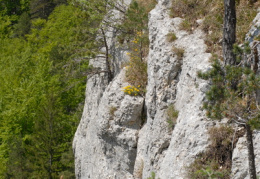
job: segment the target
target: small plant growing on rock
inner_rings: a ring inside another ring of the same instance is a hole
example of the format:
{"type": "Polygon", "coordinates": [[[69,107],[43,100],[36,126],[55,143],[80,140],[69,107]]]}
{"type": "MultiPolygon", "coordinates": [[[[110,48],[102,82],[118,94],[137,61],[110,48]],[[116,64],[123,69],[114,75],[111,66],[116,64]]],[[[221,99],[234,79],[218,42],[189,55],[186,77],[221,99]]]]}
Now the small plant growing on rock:
{"type": "MultiPolygon", "coordinates": [[[[139,89],[134,86],[128,85],[129,86],[123,87],[123,89],[124,93],[131,96],[136,96],[141,95],[141,91],[139,89]]],[[[140,87],[139,85],[138,87],[140,87]]]]}
{"type": "Polygon", "coordinates": [[[189,22],[191,21],[189,21],[185,19],[185,20],[182,21],[180,25],[180,29],[183,30],[190,32],[192,31],[192,24],[189,22]]]}
{"type": "Polygon", "coordinates": [[[166,112],[167,116],[167,120],[168,126],[170,129],[173,129],[176,124],[176,121],[178,117],[179,112],[175,109],[174,105],[170,105],[167,110],[166,112]]]}
{"type": "Polygon", "coordinates": [[[117,110],[117,108],[113,106],[109,108],[109,110],[110,118],[113,119],[115,115],[115,113],[117,110]]]}
{"type": "Polygon", "coordinates": [[[141,32],[137,32],[136,34],[136,38],[132,41],[131,50],[131,52],[127,54],[130,56],[130,60],[127,65],[126,70],[126,81],[130,83],[133,86],[128,86],[124,88],[124,92],[127,94],[132,96],[143,95],[145,94],[145,89],[147,82],[147,64],[145,60],[145,55],[146,57],[147,53],[144,49],[144,39],[146,35],[141,32]]]}
{"type": "Polygon", "coordinates": [[[178,60],[181,60],[183,58],[184,54],[184,52],[185,52],[183,48],[181,48],[173,47],[172,50],[175,54],[176,55],[178,60]]]}
{"type": "Polygon", "coordinates": [[[146,179],[155,179],[156,176],[155,172],[151,172],[151,176],[146,179]]]}
{"type": "Polygon", "coordinates": [[[177,38],[175,34],[176,33],[171,32],[169,33],[168,33],[166,37],[167,37],[167,41],[170,42],[172,42],[176,40],[177,38]]]}
{"type": "Polygon", "coordinates": [[[148,54],[149,49],[148,24],[148,12],[158,3],[154,0],[133,0],[128,9],[125,13],[125,17],[123,21],[119,27],[122,31],[121,37],[119,39],[121,43],[126,42],[128,47],[128,54],[130,58],[129,62],[126,65],[126,69],[125,78],[127,82],[133,86],[138,88],[140,94],[145,94],[145,88],[147,84],[147,65],[146,58],[148,54]]]}

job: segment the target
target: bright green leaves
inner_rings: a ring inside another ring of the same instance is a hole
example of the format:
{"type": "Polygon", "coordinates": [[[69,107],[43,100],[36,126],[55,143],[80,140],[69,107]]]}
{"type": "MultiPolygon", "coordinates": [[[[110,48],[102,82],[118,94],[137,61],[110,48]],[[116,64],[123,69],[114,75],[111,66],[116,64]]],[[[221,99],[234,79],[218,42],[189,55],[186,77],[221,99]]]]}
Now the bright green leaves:
{"type": "Polygon", "coordinates": [[[42,91],[41,93],[42,84],[41,79],[38,78],[40,74],[45,72],[45,62],[41,63],[31,58],[32,51],[25,41],[18,39],[3,39],[4,46],[1,46],[0,62],[1,66],[0,73],[1,78],[0,79],[1,86],[0,91],[1,106],[0,120],[0,147],[2,152],[0,154],[0,165],[6,167],[0,169],[0,176],[2,177],[6,175],[16,167],[17,170],[12,171],[17,173],[16,177],[27,177],[18,171],[20,163],[24,167],[26,166],[21,162],[25,161],[25,156],[24,141],[27,141],[28,135],[31,135],[33,129],[34,121],[37,111],[37,107],[42,97],[42,91]]]}
{"type": "MultiPolygon", "coordinates": [[[[5,32],[9,33],[11,20],[7,23],[5,27],[0,26],[2,35],[0,50],[0,141],[0,178],[8,177],[15,178],[59,178],[64,171],[68,177],[73,175],[73,157],[71,151],[71,143],[83,107],[86,78],[85,72],[88,67],[88,61],[82,59],[87,53],[91,53],[91,49],[87,49],[86,46],[91,46],[95,38],[87,32],[89,28],[89,22],[84,11],[70,5],[61,5],[54,10],[47,20],[43,19],[36,19],[32,21],[30,32],[16,31],[16,37],[8,38],[5,32]]],[[[21,27],[26,24],[20,23],[21,27]]],[[[1,16],[2,19],[8,16],[1,16]]],[[[8,19],[4,19],[6,23],[8,19]]]]}

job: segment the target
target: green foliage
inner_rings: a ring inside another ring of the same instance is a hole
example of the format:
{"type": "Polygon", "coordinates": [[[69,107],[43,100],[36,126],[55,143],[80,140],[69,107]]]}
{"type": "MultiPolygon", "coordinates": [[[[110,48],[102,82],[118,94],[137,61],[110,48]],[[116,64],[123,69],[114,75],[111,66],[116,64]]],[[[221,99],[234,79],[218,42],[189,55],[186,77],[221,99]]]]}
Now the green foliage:
{"type": "Polygon", "coordinates": [[[167,116],[167,122],[169,126],[170,129],[173,129],[176,124],[176,121],[178,117],[179,112],[175,109],[174,105],[170,105],[167,110],[166,112],[167,116]]]}
{"type": "Polygon", "coordinates": [[[135,87],[138,87],[138,94],[140,94],[144,95],[147,82],[147,65],[145,61],[139,56],[141,52],[140,53],[140,49],[137,48],[133,50],[130,55],[130,60],[127,67],[126,68],[126,80],[135,87]]]}
{"type": "MultiPolygon", "coordinates": [[[[144,95],[147,82],[147,66],[145,58],[148,54],[149,45],[148,32],[148,13],[151,7],[143,5],[148,2],[140,1],[133,1],[127,11],[123,23],[119,27],[122,33],[119,39],[122,43],[126,41],[129,48],[130,53],[127,54],[130,56],[130,61],[128,64],[126,71],[126,81],[135,87],[140,86],[137,88],[141,91],[140,93],[144,95]]],[[[155,5],[154,1],[149,5],[155,5]]]]}
{"type": "Polygon", "coordinates": [[[30,13],[32,18],[40,18],[47,19],[48,17],[54,9],[60,2],[65,3],[66,3],[66,0],[61,0],[63,1],[58,0],[54,1],[55,0],[31,0],[30,3],[30,13]]]}
{"type": "Polygon", "coordinates": [[[28,15],[24,21],[21,15],[21,23],[16,24],[17,30],[11,39],[8,34],[11,29],[7,16],[0,16],[6,23],[5,27],[1,26],[0,67],[0,84],[1,82],[0,94],[0,178],[58,178],[61,176],[73,178],[74,172],[73,156],[71,146],[72,139],[79,120],[84,101],[85,82],[86,80],[85,72],[88,68],[88,61],[82,60],[82,56],[88,56],[94,53],[92,48],[88,48],[89,45],[93,47],[95,36],[91,33],[85,32],[91,29],[90,25],[91,21],[85,11],[70,5],[62,5],[57,7],[48,18],[48,20],[36,19],[31,22],[31,28],[29,33],[28,28],[28,15]]]}
{"type": "Polygon", "coordinates": [[[221,127],[214,127],[209,130],[209,138],[211,143],[206,151],[198,155],[194,162],[188,166],[187,171],[188,178],[194,179],[198,179],[219,178],[226,179],[230,178],[231,167],[232,163],[232,141],[234,146],[238,138],[233,139],[233,135],[234,131],[231,127],[219,126],[221,127]]]}
{"type": "Polygon", "coordinates": [[[25,35],[29,33],[31,24],[30,19],[30,17],[28,13],[26,12],[24,12],[20,17],[17,24],[14,25],[14,34],[19,37],[23,37],[25,35]]]}
{"type": "Polygon", "coordinates": [[[204,109],[206,109],[208,117],[216,119],[220,119],[226,117],[232,120],[237,120],[241,118],[257,127],[260,122],[258,117],[259,115],[259,111],[257,107],[257,102],[255,98],[255,91],[259,88],[260,82],[260,78],[250,69],[246,67],[236,66],[228,66],[222,67],[219,61],[215,60],[211,68],[208,72],[204,73],[199,72],[198,76],[204,79],[210,80],[211,84],[210,89],[206,92],[207,101],[204,105],[204,109]]]}
{"type": "Polygon", "coordinates": [[[148,18],[148,14],[145,9],[145,7],[141,6],[138,2],[134,0],[130,5],[128,9],[125,14],[125,17],[123,21],[118,27],[122,32],[121,36],[118,37],[122,39],[125,41],[132,41],[138,35],[137,32],[141,32],[146,34],[142,37],[146,39],[142,39],[142,41],[146,41],[147,44],[147,37],[148,18]]]}
{"type": "Polygon", "coordinates": [[[21,11],[21,5],[20,0],[11,0],[13,1],[7,0],[1,0],[0,3],[0,11],[5,11],[6,15],[12,16],[11,15],[15,14],[19,15],[21,11]]]}

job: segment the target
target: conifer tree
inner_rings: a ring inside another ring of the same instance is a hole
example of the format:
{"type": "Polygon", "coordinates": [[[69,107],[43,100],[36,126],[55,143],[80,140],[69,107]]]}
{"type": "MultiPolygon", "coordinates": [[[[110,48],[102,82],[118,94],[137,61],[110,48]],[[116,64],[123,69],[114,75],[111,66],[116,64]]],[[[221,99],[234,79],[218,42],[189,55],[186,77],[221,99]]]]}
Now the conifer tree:
{"type": "MultiPolygon", "coordinates": [[[[224,66],[217,60],[215,60],[210,71],[203,73],[199,72],[199,77],[210,80],[211,86],[208,92],[206,93],[207,101],[204,105],[204,107],[207,111],[207,116],[211,118],[220,119],[225,117],[245,128],[247,144],[249,167],[249,173],[250,179],[256,179],[256,175],[255,160],[253,142],[252,129],[259,129],[260,125],[260,110],[257,99],[257,91],[260,87],[260,77],[256,75],[255,70],[249,66],[247,64],[248,59],[243,57],[249,56],[245,54],[252,52],[247,43],[245,44],[243,50],[234,44],[236,39],[236,23],[235,0],[224,0],[225,9],[224,18],[223,41],[223,48],[224,66]]],[[[255,58],[259,58],[256,55],[255,58]]]]}

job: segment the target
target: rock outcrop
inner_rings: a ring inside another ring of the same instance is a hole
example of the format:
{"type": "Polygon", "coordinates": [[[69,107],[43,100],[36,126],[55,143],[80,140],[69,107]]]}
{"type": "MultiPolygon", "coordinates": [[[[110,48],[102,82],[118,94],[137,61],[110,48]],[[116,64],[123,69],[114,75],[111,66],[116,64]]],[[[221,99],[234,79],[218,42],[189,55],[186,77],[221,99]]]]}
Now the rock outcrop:
{"type": "MultiPolygon", "coordinates": [[[[149,32],[150,46],[148,60],[148,79],[147,92],[145,98],[125,95],[121,88],[128,85],[125,81],[125,69],[119,68],[121,62],[127,59],[124,50],[117,49],[114,39],[115,34],[111,34],[110,49],[114,49],[115,54],[119,54],[115,57],[116,75],[112,81],[108,82],[106,73],[96,74],[89,78],[87,83],[85,107],[81,120],[74,139],[73,146],[75,155],[76,177],[81,178],[102,179],[116,179],[149,178],[152,172],[156,172],[156,178],[167,179],[186,179],[186,168],[196,157],[200,153],[204,151],[209,144],[207,130],[216,124],[211,120],[207,119],[201,108],[208,85],[207,82],[197,77],[197,70],[207,71],[210,67],[210,54],[206,52],[206,46],[204,42],[205,34],[199,29],[191,33],[180,30],[178,26],[182,22],[182,18],[169,18],[170,0],[158,0],[156,7],[149,14],[149,32]],[[173,130],[168,127],[166,111],[172,103],[179,112],[176,125],[173,130]],[[172,51],[172,47],[184,49],[184,56],[180,58],[172,51]],[[172,32],[176,33],[177,39],[173,42],[167,41],[166,36],[172,32]]],[[[245,139],[241,137],[234,151],[233,162],[233,178],[247,178],[246,150],[245,139]]],[[[96,59],[90,63],[95,67],[105,68],[102,59],[96,59]]],[[[260,149],[256,153],[257,172],[260,172],[260,149]]],[[[255,146],[259,149],[260,134],[255,132],[255,146]]]]}
{"type": "Polygon", "coordinates": [[[168,1],[159,1],[155,9],[150,12],[149,30],[150,34],[150,48],[148,60],[148,82],[146,98],[147,114],[147,122],[139,132],[137,161],[144,161],[143,170],[143,178],[148,178],[153,171],[160,178],[185,178],[185,168],[197,154],[203,151],[208,144],[207,129],[211,125],[211,121],[207,120],[200,108],[204,97],[204,93],[207,88],[207,83],[197,77],[197,71],[209,68],[209,59],[211,55],[205,52],[206,46],[203,39],[204,35],[199,29],[192,34],[179,30],[178,26],[183,19],[177,18],[170,18],[168,15],[168,1]],[[174,104],[179,113],[176,126],[173,131],[169,131],[167,121],[166,110],[170,104],[174,104]],[[184,57],[180,59],[172,50],[173,46],[184,49],[184,57]],[[167,34],[172,32],[176,33],[177,39],[171,43],[166,40],[167,34]]]}

